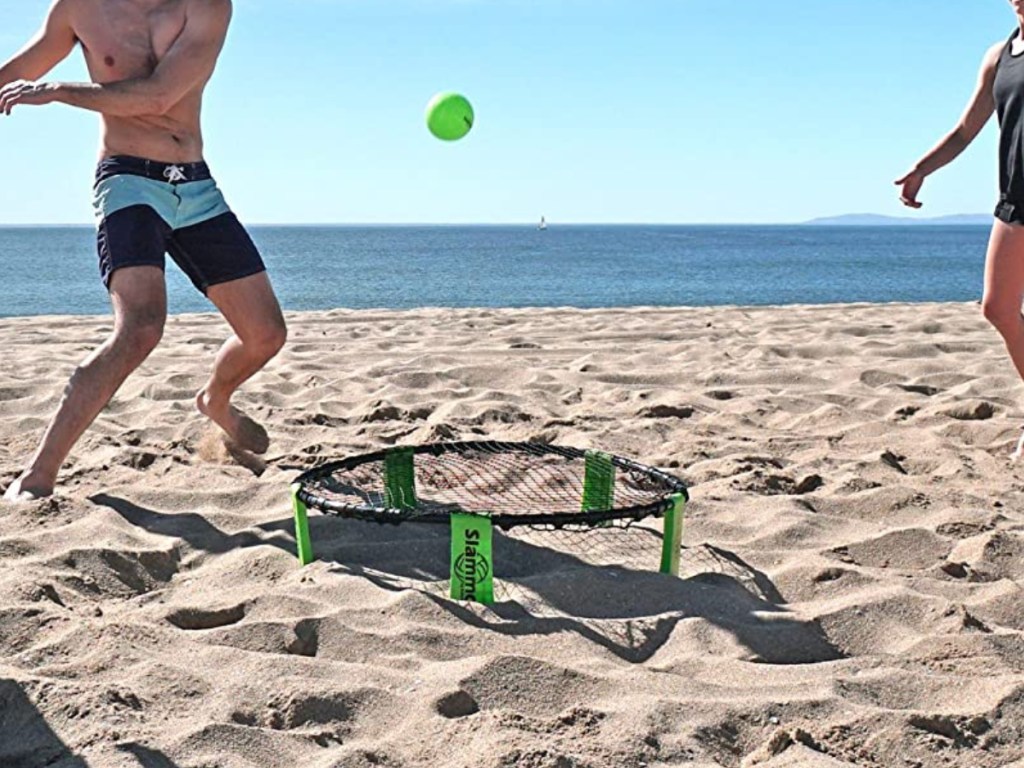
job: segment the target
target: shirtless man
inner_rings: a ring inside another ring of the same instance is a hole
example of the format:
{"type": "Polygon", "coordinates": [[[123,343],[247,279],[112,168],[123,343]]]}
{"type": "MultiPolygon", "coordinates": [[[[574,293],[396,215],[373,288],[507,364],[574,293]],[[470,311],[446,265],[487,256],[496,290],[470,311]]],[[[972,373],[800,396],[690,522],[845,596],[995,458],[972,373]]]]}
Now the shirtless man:
{"type": "Polygon", "coordinates": [[[235,334],[219,350],[211,377],[196,399],[198,410],[213,421],[241,448],[262,453],[269,447],[266,432],[229,402],[237,388],[265,366],[286,343],[286,326],[257,248],[226,204],[204,161],[200,116],[202,97],[226,38],[232,10],[230,0],[55,0],[41,32],[20,52],[0,68],[0,119],[23,107],[59,103],[99,113],[102,117],[101,151],[94,190],[100,274],[110,293],[115,321],[112,335],[75,370],[58,410],[24,473],[5,491],[5,500],[23,500],[51,495],[60,468],[72,448],[130,374],[145,360],[161,339],[167,308],[163,268],[165,251],[222,313],[235,334]],[[93,83],[39,82],[74,50],[80,44],[93,83]]]}

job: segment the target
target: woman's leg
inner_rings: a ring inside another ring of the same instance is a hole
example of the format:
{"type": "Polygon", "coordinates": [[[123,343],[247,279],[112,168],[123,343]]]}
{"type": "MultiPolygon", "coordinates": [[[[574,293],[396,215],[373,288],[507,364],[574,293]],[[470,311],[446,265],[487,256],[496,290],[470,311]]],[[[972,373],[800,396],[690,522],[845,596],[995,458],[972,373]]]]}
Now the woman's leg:
{"type": "Polygon", "coordinates": [[[1024,296],[1024,226],[1009,225],[997,220],[994,225],[987,254],[984,291],[982,306],[984,315],[1003,337],[1012,360],[1023,380],[1024,378],[1024,319],[1021,312],[1022,300],[1024,296]]]}
{"type": "MultiPolygon", "coordinates": [[[[1024,295],[1024,226],[1011,225],[996,219],[993,228],[986,260],[984,295],[982,305],[984,316],[998,331],[1003,338],[1012,361],[1022,379],[1024,379],[1024,319],[1021,312],[1022,299],[1024,295]]],[[[1023,435],[1012,458],[1017,461],[1024,453],[1024,437],[1023,435]]]]}

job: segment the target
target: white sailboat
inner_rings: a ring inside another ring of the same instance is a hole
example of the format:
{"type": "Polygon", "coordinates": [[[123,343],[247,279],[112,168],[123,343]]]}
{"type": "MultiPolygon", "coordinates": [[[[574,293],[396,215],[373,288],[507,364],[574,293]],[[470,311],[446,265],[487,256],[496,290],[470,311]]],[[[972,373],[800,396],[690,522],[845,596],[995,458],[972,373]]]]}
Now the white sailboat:
{"type": "Polygon", "coordinates": [[[540,223],[538,226],[538,230],[542,231],[547,230],[548,226],[546,220],[544,216],[542,216],[541,219],[540,223]]]}

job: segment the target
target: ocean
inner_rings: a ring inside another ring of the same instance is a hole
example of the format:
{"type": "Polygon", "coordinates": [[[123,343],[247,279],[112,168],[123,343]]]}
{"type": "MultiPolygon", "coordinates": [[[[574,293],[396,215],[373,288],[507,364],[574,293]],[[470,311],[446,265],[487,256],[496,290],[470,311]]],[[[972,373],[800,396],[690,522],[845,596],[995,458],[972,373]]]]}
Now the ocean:
{"type": "MultiPolygon", "coordinates": [[[[987,226],[552,226],[546,232],[530,226],[435,226],[253,227],[251,231],[263,254],[282,304],[288,310],[321,310],[337,308],[497,307],[571,307],[769,305],[816,303],[970,301],[981,297],[985,249],[989,231],[987,226]]],[[[58,314],[108,314],[109,302],[98,276],[94,231],[88,227],[20,228],[0,228],[0,258],[4,287],[0,305],[0,317],[58,314]]],[[[172,313],[211,311],[212,307],[168,260],[169,307],[172,313]]]]}

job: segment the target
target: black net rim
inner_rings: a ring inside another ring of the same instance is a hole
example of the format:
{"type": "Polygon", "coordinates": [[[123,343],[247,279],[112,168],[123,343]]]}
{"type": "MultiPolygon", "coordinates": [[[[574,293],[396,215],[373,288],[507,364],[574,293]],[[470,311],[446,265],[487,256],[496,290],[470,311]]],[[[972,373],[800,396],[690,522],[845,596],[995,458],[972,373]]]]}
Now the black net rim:
{"type": "MultiPolygon", "coordinates": [[[[618,456],[610,455],[611,463],[619,469],[641,473],[664,484],[666,491],[663,497],[651,503],[624,507],[567,513],[515,514],[500,513],[485,515],[469,512],[463,513],[489,519],[493,525],[503,530],[519,527],[564,527],[574,525],[591,526],[618,521],[638,521],[652,517],[662,517],[675,506],[677,495],[689,502],[688,488],[683,480],[660,469],[618,456]]],[[[307,508],[345,518],[388,524],[414,523],[449,524],[453,513],[449,511],[439,513],[367,505],[345,504],[322,497],[307,488],[306,484],[341,470],[350,470],[361,465],[384,461],[396,448],[391,448],[327,463],[304,472],[294,482],[297,497],[307,508]]],[[[425,455],[437,456],[471,451],[524,452],[534,455],[555,455],[570,459],[585,460],[588,451],[578,448],[539,443],[482,441],[425,444],[401,447],[416,456],[425,455]]]]}

